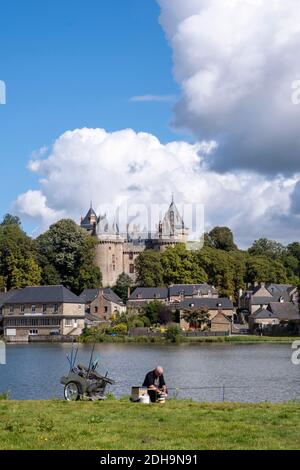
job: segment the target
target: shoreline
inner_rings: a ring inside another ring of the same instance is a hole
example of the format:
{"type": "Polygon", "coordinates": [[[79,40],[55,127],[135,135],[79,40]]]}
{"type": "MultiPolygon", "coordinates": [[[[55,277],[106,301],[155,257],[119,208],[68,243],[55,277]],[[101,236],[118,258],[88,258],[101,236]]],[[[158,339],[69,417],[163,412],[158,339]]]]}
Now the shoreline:
{"type": "MultiPolygon", "coordinates": [[[[171,345],[196,344],[238,344],[242,345],[269,344],[280,344],[284,345],[291,344],[295,341],[300,341],[300,337],[278,337],[242,335],[223,336],[209,337],[211,336],[201,337],[180,337],[175,341],[168,340],[163,337],[140,336],[136,337],[124,336],[112,337],[107,335],[100,338],[88,337],[79,339],[76,344],[143,344],[171,345]]],[[[6,346],[11,345],[19,345],[50,344],[71,344],[71,342],[59,341],[38,341],[28,342],[5,342],[6,346]]]]}

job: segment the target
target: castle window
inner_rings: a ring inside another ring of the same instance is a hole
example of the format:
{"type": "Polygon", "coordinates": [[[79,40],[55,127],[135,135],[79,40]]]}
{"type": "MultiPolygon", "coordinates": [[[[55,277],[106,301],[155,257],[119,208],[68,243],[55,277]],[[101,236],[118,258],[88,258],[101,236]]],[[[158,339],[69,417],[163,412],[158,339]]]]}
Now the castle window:
{"type": "Polygon", "coordinates": [[[113,271],[117,270],[116,269],[116,266],[114,264],[112,267],[113,271]]]}
{"type": "Polygon", "coordinates": [[[135,271],[134,265],[132,264],[130,264],[129,269],[130,274],[133,274],[135,271]]]}
{"type": "Polygon", "coordinates": [[[129,253],[129,259],[132,260],[134,259],[134,254],[133,253],[129,253]]]}

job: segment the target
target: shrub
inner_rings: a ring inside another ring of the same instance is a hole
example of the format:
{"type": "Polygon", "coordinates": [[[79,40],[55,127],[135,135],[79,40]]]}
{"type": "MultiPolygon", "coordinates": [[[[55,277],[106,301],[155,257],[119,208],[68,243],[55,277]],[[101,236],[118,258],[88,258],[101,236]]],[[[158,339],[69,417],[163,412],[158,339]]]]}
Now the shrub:
{"type": "Polygon", "coordinates": [[[118,334],[121,335],[126,335],[128,330],[128,328],[126,324],[124,323],[119,323],[111,329],[112,333],[118,334]]]}
{"type": "Polygon", "coordinates": [[[170,323],[172,324],[169,324],[165,333],[165,335],[166,339],[172,342],[177,342],[179,339],[181,335],[181,330],[178,324],[174,323],[170,323]]]}

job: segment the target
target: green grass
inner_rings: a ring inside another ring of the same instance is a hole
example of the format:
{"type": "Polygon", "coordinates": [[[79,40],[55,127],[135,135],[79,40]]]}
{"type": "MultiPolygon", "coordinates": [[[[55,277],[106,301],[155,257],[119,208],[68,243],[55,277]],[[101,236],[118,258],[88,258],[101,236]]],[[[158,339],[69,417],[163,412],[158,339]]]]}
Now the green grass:
{"type": "Polygon", "coordinates": [[[158,450],[225,449],[300,449],[300,404],[295,403],[279,404],[204,404],[187,401],[170,401],[164,405],[149,405],[133,404],[124,400],[95,403],[85,402],[69,403],[61,401],[22,401],[0,401],[0,449],[97,449],[101,450],[124,449],[158,450]]]}
{"type": "MultiPolygon", "coordinates": [[[[281,344],[292,344],[295,340],[300,339],[300,336],[296,337],[276,337],[248,335],[234,335],[232,336],[225,336],[213,337],[215,336],[189,337],[179,336],[176,342],[181,343],[232,343],[247,344],[258,343],[281,344]]],[[[113,337],[106,335],[102,335],[100,339],[91,336],[89,337],[81,338],[81,342],[88,343],[92,343],[95,341],[101,343],[152,343],[169,344],[170,342],[163,337],[137,336],[136,337],[124,336],[113,337]]]]}

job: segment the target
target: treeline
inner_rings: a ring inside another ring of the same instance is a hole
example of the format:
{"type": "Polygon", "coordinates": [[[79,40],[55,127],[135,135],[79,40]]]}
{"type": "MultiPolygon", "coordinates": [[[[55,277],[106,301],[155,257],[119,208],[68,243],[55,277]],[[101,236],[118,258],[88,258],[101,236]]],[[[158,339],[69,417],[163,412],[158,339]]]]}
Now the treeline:
{"type": "Polygon", "coordinates": [[[7,214],[0,225],[0,288],[12,289],[35,285],[55,285],[62,284],[78,294],[85,288],[99,287],[101,283],[101,274],[99,268],[95,266],[94,261],[95,240],[91,237],[72,220],[62,220],[51,226],[49,230],[34,240],[23,231],[19,218],[7,214]]]}
{"type": "Polygon", "coordinates": [[[288,283],[299,286],[300,268],[300,243],[296,242],[292,243],[286,247],[275,241],[264,239],[257,240],[247,251],[239,250],[234,241],[233,235],[230,229],[226,227],[217,227],[204,236],[204,245],[202,249],[191,251],[187,250],[186,245],[178,245],[174,248],[168,248],[165,252],[161,253],[154,251],[145,251],[138,258],[136,264],[138,285],[150,287],[161,287],[173,284],[185,283],[190,284],[207,282],[215,286],[219,291],[221,295],[237,298],[239,290],[245,288],[248,283],[263,282],[288,283]]]}
{"type": "MultiPolygon", "coordinates": [[[[193,251],[188,250],[185,245],[178,245],[174,248],[169,248],[163,253],[149,250],[141,253],[136,261],[137,285],[147,287],[163,287],[172,284],[190,284],[207,282],[215,286],[222,295],[237,298],[239,289],[244,289],[248,283],[261,282],[288,283],[298,286],[300,277],[300,243],[294,242],[286,247],[275,241],[264,239],[257,240],[247,251],[239,250],[230,229],[226,227],[217,227],[204,236],[204,248],[193,251]]],[[[54,224],[44,233],[34,240],[24,232],[19,218],[8,214],[0,225],[0,287],[9,289],[35,285],[63,284],[77,294],[86,288],[101,287],[101,272],[95,264],[95,239],[91,237],[72,220],[65,219],[54,224]]],[[[129,276],[122,274],[113,290],[126,301],[128,287],[134,287],[129,276]]]]}

